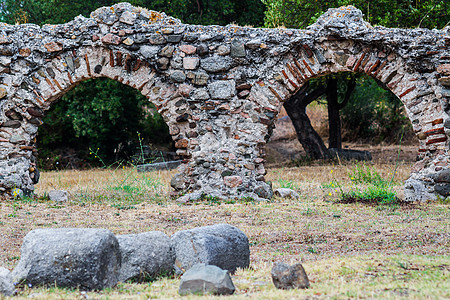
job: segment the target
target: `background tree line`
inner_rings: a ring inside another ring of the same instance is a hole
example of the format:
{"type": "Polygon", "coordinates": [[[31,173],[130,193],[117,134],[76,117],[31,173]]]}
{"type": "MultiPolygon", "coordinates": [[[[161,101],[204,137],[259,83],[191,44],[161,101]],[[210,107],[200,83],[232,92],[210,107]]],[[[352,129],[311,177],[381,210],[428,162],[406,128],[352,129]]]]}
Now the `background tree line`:
{"type": "MultiPolygon", "coordinates": [[[[98,149],[98,154],[108,163],[121,159],[127,159],[140,144],[161,144],[170,148],[171,142],[166,125],[159,114],[154,114],[154,109],[140,93],[115,81],[104,79],[88,81],[74,88],[53,105],[51,110],[47,113],[39,130],[39,146],[41,165],[51,169],[63,148],[74,149],[83,160],[92,161],[89,148],[98,149]]],[[[186,23],[208,25],[212,24],[225,25],[231,23],[254,26],[304,28],[311,24],[329,8],[351,4],[362,10],[367,21],[374,25],[381,25],[389,27],[416,27],[441,28],[449,23],[450,1],[395,1],[389,0],[361,1],[273,0],[167,0],[129,0],[130,4],[164,12],[186,23]]],[[[338,116],[338,121],[342,120],[348,138],[366,138],[376,136],[383,140],[398,141],[399,130],[409,122],[401,112],[402,106],[398,99],[365,76],[342,75],[338,74],[310,81],[303,91],[310,95],[316,90],[322,91],[318,97],[310,101],[327,101],[327,91],[335,90],[335,100],[339,107],[345,102],[349,102],[338,116]],[[377,122],[384,126],[376,126],[377,122]]],[[[78,15],[86,16],[99,7],[112,5],[122,1],[112,0],[0,0],[0,21],[12,24],[23,23],[48,24],[58,24],[68,22],[78,15]]]]}

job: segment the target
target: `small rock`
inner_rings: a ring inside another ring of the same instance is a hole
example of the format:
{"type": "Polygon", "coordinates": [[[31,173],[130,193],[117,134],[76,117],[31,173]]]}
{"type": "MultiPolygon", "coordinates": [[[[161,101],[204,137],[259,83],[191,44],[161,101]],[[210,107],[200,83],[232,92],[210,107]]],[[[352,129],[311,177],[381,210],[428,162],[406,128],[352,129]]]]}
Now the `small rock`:
{"type": "Polygon", "coordinates": [[[189,45],[183,45],[179,46],[180,50],[185,53],[185,54],[190,55],[195,53],[197,49],[195,46],[189,45]]]}
{"type": "Polygon", "coordinates": [[[176,34],[167,36],[167,42],[172,43],[177,43],[181,41],[182,37],[182,35],[174,35],[176,34]]]}
{"type": "Polygon", "coordinates": [[[224,100],[232,98],[235,94],[235,81],[233,80],[224,80],[220,81],[215,81],[209,84],[208,83],[208,87],[209,95],[210,93],[212,99],[220,99],[224,100]]]}
{"type": "Polygon", "coordinates": [[[272,279],[274,284],[277,289],[286,289],[284,290],[298,288],[304,289],[309,287],[310,285],[306,272],[301,264],[297,264],[290,266],[281,262],[276,262],[271,271],[272,279]]]}
{"type": "Polygon", "coordinates": [[[173,273],[173,268],[175,257],[170,244],[170,237],[162,232],[156,231],[137,234],[121,235],[117,236],[120,248],[122,262],[118,280],[124,282],[131,279],[141,282],[150,280],[162,275],[169,275],[173,273]]]}
{"type": "Polygon", "coordinates": [[[159,55],[166,57],[172,57],[174,51],[174,47],[172,46],[166,45],[168,46],[163,47],[160,52],[159,55]]]}
{"type": "Polygon", "coordinates": [[[49,52],[54,52],[61,51],[62,49],[62,45],[60,43],[54,42],[48,42],[50,43],[46,43],[44,46],[47,50],[49,52]]]}
{"type": "Polygon", "coordinates": [[[104,44],[108,44],[119,45],[121,41],[121,38],[119,36],[109,33],[104,36],[103,35],[102,39],[101,39],[104,44]]]}
{"type": "Polygon", "coordinates": [[[209,77],[210,76],[206,73],[202,73],[204,72],[200,73],[195,73],[195,75],[193,79],[193,83],[197,85],[203,86],[207,84],[209,77]]]}
{"type": "Polygon", "coordinates": [[[217,266],[201,264],[196,264],[185,273],[181,278],[180,286],[178,291],[180,295],[194,294],[199,295],[209,294],[220,295],[231,295],[235,292],[235,287],[228,272],[219,268],[217,266]]]}
{"type": "Polygon", "coordinates": [[[123,42],[123,44],[128,45],[126,46],[130,46],[135,42],[130,38],[126,38],[123,42]]]}
{"type": "Polygon", "coordinates": [[[171,73],[170,78],[173,82],[177,82],[180,83],[185,81],[186,79],[186,75],[181,71],[175,71],[171,73]]]}
{"type": "Polygon", "coordinates": [[[174,33],[174,29],[172,28],[164,28],[160,31],[162,31],[162,33],[167,35],[172,34],[174,33]]]}
{"type": "Polygon", "coordinates": [[[437,183],[434,188],[435,192],[443,196],[444,197],[449,197],[450,195],[450,183],[437,183]]]}
{"type": "Polygon", "coordinates": [[[271,199],[273,195],[273,192],[270,185],[266,183],[262,183],[262,184],[254,188],[254,193],[258,195],[260,197],[266,199],[271,199]]]}
{"type": "Polygon", "coordinates": [[[164,44],[166,43],[166,39],[163,35],[159,34],[154,34],[149,37],[149,42],[154,45],[159,45],[164,44]]]}
{"type": "Polygon", "coordinates": [[[191,98],[194,100],[206,100],[210,98],[210,97],[206,89],[202,88],[200,89],[195,89],[192,93],[191,98]]]}
{"type": "Polygon", "coordinates": [[[450,86],[450,76],[445,76],[447,77],[442,77],[438,79],[441,84],[445,86],[450,86]]]}
{"type": "Polygon", "coordinates": [[[62,287],[77,288],[84,290],[96,290],[114,286],[117,284],[121,260],[118,241],[110,231],[105,229],[81,228],[60,228],[56,229],[37,229],[30,232],[25,236],[21,251],[21,257],[19,263],[10,275],[13,281],[34,286],[45,285],[62,287]]]}
{"type": "Polygon", "coordinates": [[[203,44],[200,44],[197,48],[197,54],[201,56],[204,56],[208,54],[209,53],[209,49],[207,45],[203,44]]]}
{"type": "Polygon", "coordinates": [[[226,224],[215,225],[196,228],[177,232],[171,238],[172,246],[175,252],[175,272],[180,275],[186,270],[198,263],[204,263],[210,265],[214,265],[228,271],[233,272],[238,268],[248,268],[250,260],[250,255],[248,239],[244,233],[236,227],[226,224]]]}
{"type": "Polygon", "coordinates": [[[31,115],[35,117],[42,118],[44,115],[43,111],[41,111],[43,110],[37,107],[29,107],[27,110],[27,112],[31,115]]]}
{"type": "Polygon", "coordinates": [[[288,198],[299,199],[300,196],[299,195],[297,192],[291,189],[287,188],[279,188],[274,191],[274,193],[275,195],[282,198],[288,198]]]}
{"type": "Polygon", "coordinates": [[[236,175],[237,176],[226,176],[223,178],[224,182],[225,185],[232,188],[236,187],[242,184],[243,181],[241,177],[236,175]]]}
{"type": "Polygon", "coordinates": [[[435,182],[440,183],[450,183],[450,169],[445,169],[436,174],[435,181],[435,182]]]}
{"type": "Polygon", "coordinates": [[[179,149],[183,149],[188,147],[189,145],[189,141],[186,139],[181,139],[175,142],[175,148],[179,149]]]}
{"type": "Polygon", "coordinates": [[[183,204],[194,201],[201,199],[203,194],[199,192],[195,192],[193,193],[189,193],[182,196],[177,199],[176,200],[177,203],[183,204]]]}
{"type": "Polygon", "coordinates": [[[144,45],[140,47],[140,53],[146,58],[150,59],[154,57],[159,51],[159,47],[157,46],[152,46],[144,45]]]}
{"type": "Polygon", "coordinates": [[[226,45],[222,45],[218,47],[216,51],[218,55],[223,56],[230,54],[230,47],[226,45]]]}
{"type": "Polygon", "coordinates": [[[214,57],[208,57],[201,60],[201,67],[205,70],[209,72],[217,73],[218,72],[223,72],[229,70],[232,66],[233,62],[231,58],[230,57],[226,57],[218,56],[219,57],[212,56],[214,57]]]}
{"type": "Polygon", "coordinates": [[[49,198],[51,201],[60,202],[67,202],[69,197],[69,193],[67,191],[63,190],[50,190],[48,194],[49,198]]]}
{"type": "Polygon", "coordinates": [[[2,99],[7,96],[7,92],[6,89],[2,88],[0,88],[0,99],[2,99]]]}
{"type": "Polygon", "coordinates": [[[22,48],[20,49],[19,50],[19,54],[24,57],[29,57],[27,56],[31,55],[31,49],[29,48],[22,48]]]}
{"type": "Polygon", "coordinates": [[[129,25],[133,25],[135,21],[137,16],[133,13],[129,11],[125,11],[121,16],[119,20],[119,21],[129,25]]]}
{"type": "Polygon", "coordinates": [[[165,57],[162,57],[157,60],[157,67],[158,65],[159,69],[164,70],[168,69],[168,66],[170,61],[169,59],[165,57]]]}
{"type": "Polygon", "coordinates": [[[187,70],[193,70],[197,68],[199,64],[199,58],[195,57],[186,57],[184,58],[183,59],[183,68],[187,70]]]}
{"type": "Polygon", "coordinates": [[[14,144],[18,144],[26,142],[26,140],[23,136],[15,134],[10,137],[10,142],[14,144]]]}
{"type": "Polygon", "coordinates": [[[437,67],[437,72],[443,75],[450,75],[450,64],[442,64],[437,67]]]}
{"type": "Polygon", "coordinates": [[[233,40],[231,44],[231,56],[234,57],[245,57],[246,55],[245,47],[243,43],[237,40],[233,40]]]}
{"type": "Polygon", "coordinates": [[[1,267],[0,268],[0,298],[2,298],[1,295],[8,297],[10,297],[14,296],[16,292],[13,283],[9,277],[10,271],[5,268],[1,267]]]}
{"type": "Polygon", "coordinates": [[[10,120],[6,121],[6,122],[2,124],[2,127],[15,128],[19,128],[21,126],[21,122],[14,120],[10,120]]]}
{"type": "Polygon", "coordinates": [[[185,188],[185,182],[186,184],[183,174],[179,173],[176,173],[172,178],[170,183],[173,188],[178,191],[186,189],[185,188]]]}

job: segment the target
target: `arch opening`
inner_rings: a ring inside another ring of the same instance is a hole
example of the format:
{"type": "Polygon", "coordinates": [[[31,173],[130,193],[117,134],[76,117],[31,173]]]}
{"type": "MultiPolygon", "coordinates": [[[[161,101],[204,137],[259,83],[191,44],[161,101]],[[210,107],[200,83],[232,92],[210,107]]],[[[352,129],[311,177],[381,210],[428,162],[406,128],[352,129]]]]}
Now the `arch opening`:
{"type": "Polygon", "coordinates": [[[307,81],[301,89],[284,103],[275,123],[274,131],[267,145],[269,151],[268,160],[271,165],[280,164],[279,160],[291,161],[291,165],[306,163],[312,160],[334,158],[346,160],[372,160],[380,162],[396,162],[399,143],[402,147],[400,160],[414,162],[419,147],[417,138],[414,133],[403,104],[386,86],[363,73],[352,73],[348,72],[323,76],[307,81]],[[334,101],[334,105],[328,105],[327,98],[331,95],[330,101],[334,101]],[[329,121],[330,110],[335,120],[329,121]],[[336,126],[338,130],[330,130],[330,126],[336,126]],[[383,155],[383,149],[387,155],[383,155]]]}
{"type": "Polygon", "coordinates": [[[136,90],[119,82],[106,78],[99,78],[85,81],[75,87],[53,103],[43,119],[43,123],[39,128],[37,140],[38,158],[37,162],[38,168],[43,170],[80,169],[86,169],[94,167],[110,167],[125,166],[172,160],[176,159],[174,143],[169,133],[168,127],[152,103],[136,90]]]}

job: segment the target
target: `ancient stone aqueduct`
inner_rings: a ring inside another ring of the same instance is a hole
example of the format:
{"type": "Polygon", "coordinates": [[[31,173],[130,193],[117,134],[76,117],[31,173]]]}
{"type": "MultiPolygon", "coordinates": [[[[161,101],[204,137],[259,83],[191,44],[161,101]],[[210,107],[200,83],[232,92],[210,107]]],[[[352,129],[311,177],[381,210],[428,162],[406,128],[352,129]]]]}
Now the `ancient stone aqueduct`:
{"type": "Polygon", "coordinates": [[[199,192],[225,197],[271,198],[271,186],[265,182],[264,147],[274,120],[283,103],[309,79],[327,74],[346,71],[363,72],[382,81],[403,102],[414,129],[420,141],[419,158],[405,184],[405,195],[407,200],[424,200],[449,195],[450,187],[449,162],[450,100],[450,27],[439,30],[373,27],[364,21],[361,11],[350,6],[330,10],[306,30],[249,28],[230,25],[226,27],[187,25],[164,14],[121,3],[110,7],[99,8],[88,18],[80,16],[65,24],[39,26],[31,24],[15,25],[0,24],[0,192],[7,196],[15,187],[29,193],[37,179],[36,162],[36,134],[45,110],[72,87],[89,78],[107,77],[138,89],[155,105],[168,125],[179,154],[186,158],[171,183],[177,192],[199,192]]]}

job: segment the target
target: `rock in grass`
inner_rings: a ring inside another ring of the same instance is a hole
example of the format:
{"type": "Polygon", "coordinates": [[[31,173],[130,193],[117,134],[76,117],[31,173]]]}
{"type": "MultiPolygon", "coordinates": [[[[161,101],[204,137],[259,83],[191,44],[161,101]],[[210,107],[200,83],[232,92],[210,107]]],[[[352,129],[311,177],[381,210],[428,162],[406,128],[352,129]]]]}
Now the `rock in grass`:
{"type": "Polygon", "coordinates": [[[10,271],[2,267],[0,267],[0,299],[2,295],[8,297],[13,296],[16,292],[13,283],[9,277],[10,271]]]}
{"type": "Polygon", "coordinates": [[[181,279],[179,290],[179,295],[196,294],[230,295],[234,293],[235,287],[228,272],[216,266],[201,264],[196,264],[184,273],[181,279]]]}
{"type": "Polygon", "coordinates": [[[60,202],[67,202],[68,200],[69,194],[67,191],[61,190],[51,190],[48,194],[49,198],[51,201],[60,202]]]}
{"type": "Polygon", "coordinates": [[[244,233],[236,227],[226,224],[218,224],[216,225],[201,227],[177,232],[171,237],[172,246],[175,252],[175,270],[177,274],[181,274],[186,270],[199,263],[218,266],[222,269],[233,272],[238,268],[247,268],[249,265],[250,257],[249,244],[248,239],[244,233]]]}
{"type": "Polygon", "coordinates": [[[170,244],[170,237],[163,233],[158,231],[153,232],[147,232],[139,234],[119,235],[117,237],[119,243],[121,255],[121,267],[119,277],[119,281],[124,282],[128,280],[134,280],[140,282],[154,279],[159,276],[173,274],[175,257],[170,244]]]}
{"type": "Polygon", "coordinates": [[[309,287],[310,285],[306,272],[301,264],[297,264],[290,266],[281,262],[276,262],[271,271],[272,279],[274,284],[277,289],[290,289],[299,288],[304,289],[309,287]]]}
{"type": "Polygon", "coordinates": [[[279,188],[274,191],[274,193],[275,195],[282,198],[286,198],[299,199],[300,196],[299,195],[297,192],[291,189],[287,188],[279,188]]]}
{"type": "Polygon", "coordinates": [[[121,264],[121,258],[117,239],[109,230],[103,229],[77,228],[62,228],[58,229],[37,229],[30,232],[25,236],[21,251],[21,258],[16,268],[12,271],[11,276],[13,282],[18,282],[22,284],[58,286],[59,287],[79,288],[83,290],[98,290],[116,285],[121,264]]]}

